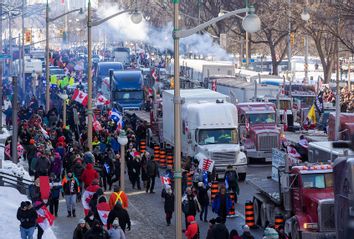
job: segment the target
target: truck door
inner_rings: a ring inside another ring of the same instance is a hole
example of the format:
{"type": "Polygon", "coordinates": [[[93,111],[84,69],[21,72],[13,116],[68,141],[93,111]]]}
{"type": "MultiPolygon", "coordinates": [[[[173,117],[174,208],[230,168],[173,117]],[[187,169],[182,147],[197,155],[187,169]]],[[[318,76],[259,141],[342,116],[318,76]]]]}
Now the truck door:
{"type": "Polygon", "coordinates": [[[294,212],[298,212],[302,211],[302,201],[300,187],[300,180],[298,176],[299,175],[295,175],[290,177],[290,182],[292,203],[294,212]]]}

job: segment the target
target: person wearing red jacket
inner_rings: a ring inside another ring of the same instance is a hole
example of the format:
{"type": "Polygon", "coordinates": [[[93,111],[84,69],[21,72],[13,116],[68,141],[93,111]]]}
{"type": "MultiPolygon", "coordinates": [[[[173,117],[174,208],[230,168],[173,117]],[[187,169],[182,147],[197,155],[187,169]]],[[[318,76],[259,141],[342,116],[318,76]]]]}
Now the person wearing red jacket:
{"type": "Polygon", "coordinates": [[[99,175],[95,169],[94,169],[92,164],[90,163],[88,163],[81,176],[80,180],[84,183],[85,189],[92,184],[92,181],[99,178],[99,175]]]}
{"type": "Polygon", "coordinates": [[[187,238],[188,239],[199,239],[199,227],[196,221],[194,216],[191,215],[187,217],[187,221],[189,224],[186,231],[185,230],[185,235],[187,238]]]}

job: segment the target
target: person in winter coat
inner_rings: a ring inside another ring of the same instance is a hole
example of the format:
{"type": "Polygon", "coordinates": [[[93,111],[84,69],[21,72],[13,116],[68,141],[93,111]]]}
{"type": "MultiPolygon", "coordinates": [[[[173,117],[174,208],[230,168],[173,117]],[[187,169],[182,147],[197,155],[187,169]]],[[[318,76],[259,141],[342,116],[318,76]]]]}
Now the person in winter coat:
{"type": "Polygon", "coordinates": [[[103,157],[100,163],[102,168],[102,173],[103,187],[105,191],[108,189],[110,191],[112,187],[112,179],[114,171],[114,167],[113,162],[108,153],[107,151],[103,156],[103,157]],[[107,186],[108,183],[108,188],[107,186]]]}
{"type": "Polygon", "coordinates": [[[212,228],[211,231],[211,235],[210,239],[229,239],[229,232],[227,228],[224,223],[225,223],[224,219],[220,217],[217,217],[215,220],[215,224],[212,228]]]}
{"type": "Polygon", "coordinates": [[[171,186],[167,185],[166,184],[166,189],[162,196],[165,200],[164,204],[164,208],[166,216],[166,220],[167,226],[169,226],[171,225],[171,221],[172,215],[174,211],[174,197],[175,197],[171,188],[171,186]]]}
{"type": "Polygon", "coordinates": [[[109,237],[108,233],[102,226],[99,220],[95,220],[92,228],[87,231],[84,235],[84,239],[109,239],[109,237]]]}
{"type": "Polygon", "coordinates": [[[120,156],[121,155],[117,154],[116,153],[115,158],[113,161],[113,175],[112,184],[118,181],[120,181],[120,156]]]}
{"type": "Polygon", "coordinates": [[[53,173],[51,173],[50,178],[50,196],[48,201],[49,205],[49,209],[51,213],[57,217],[58,213],[59,204],[60,192],[62,186],[60,182],[60,178],[58,177],[53,173]]]}
{"type": "Polygon", "coordinates": [[[95,169],[94,169],[92,164],[90,163],[88,163],[81,176],[81,180],[84,184],[85,189],[86,188],[91,184],[94,179],[98,179],[99,177],[99,175],[95,169]]]}
{"type": "Polygon", "coordinates": [[[237,195],[239,195],[239,194],[238,175],[236,171],[233,167],[232,165],[228,165],[224,176],[224,182],[226,182],[227,180],[228,188],[226,188],[230,191],[231,189],[234,194],[235,198],[235,202],[237,202],[237,195]]]}
{"type": "Polygon", "coordinates": [[[107,222],[107,226],[108,230],[109,230],[113,222],[116,218],[118,218],[121,229],[125,232],[125,230],[126,228],[129,232],[131,228],[131,223],[130,218],[128,212],[124,209],[122,207],[120,203],[117,203],[113,209],[114,210],[111,210],[108,216],[107,222]]]}
{"type": "Polygon", "coordinates": [[[282,226],[279,226],[277,230],[279,235],[279,239],[289,239],[289,237],[287,235],[284,230],[284,226],[280,225],[282,226]]]}
{"type": "Polygon", "coordinates": [[[140,181],[141,162],[140,156],[138,152],[135,152],[134,154],[134,158],[131,162],[131,167],[132,173],[131,171],[132,184],[132,188],[134,189],[136,184],[138,190],[141,190],[140,181]]]}
{"type": "Polygon", "coordinates": [[[76,178],[80,179],[82,175],[85,168],[84,168],[82,159],[79,157],[77,157],[73,162],[73,164],[71,168],[72,172],[73,170],[74,175],[76,178]]]}
{"type": "Polygon", "coordinates": [[[93,213],[94,212],[89,211],[87,215],[86,215],[84,219],[88,225],[90,229],[91,228],[95,225],[94,224],[95,219],[93,213]]]}
{"type": "Polygon", "coordinates": [[[160,176],[159,175],[158,166],[155,160],[154,161],[154,156],[151,156],[150,160],[147,161],[147,179],[146,192],[147,194],[150,190],[150,193],[154,193],[155,178],[160,176]]]}
{"type": "Polygon", "coordinates": [[[108,232],[108,233],[110,237],[110,239],[126,239],[125,235],[123,231],[119,226],[119,221],[116,219],[115,219],[112,224],[111,230],[110,228],[108,232]]]}
{"type": "Polygon", "coordinates": [[[60,178],[61,173],[62,169],[62,158],[58,152],[55,152],[54,154],[54,158],[52,162],[51,163],[51,173],[53,173],[57,176],[56,177],[60,178]]]}
{"type": "Polygon", "coordinates": [[[49,174],[49,170],[51,167],[51,163],[47,156],[42,155],[41,156],[37,158],[35,166],[35,178],[38,178],[40,176],[48,176],[49,174]]]}
{"type": "Polygon", "coordinates": [[[144,187],[146,188],[148,179],[147,168],[148,158],[150,157],[148,152],[146,151],[142,154],[141,159],[141,178],[143,182],[144,187]]]}
{"type": "Polygon", "coordinates": [[[104,195],[103,189],[101,188],[99,188],[93,195],[89,203],[90,209],[94,216],[94,218],[100,220],[99,217],[98,211],[97,210],[97,206],[99,198],[103,195],[104,195]]]}
{"type": "Polygon", "coordinates": [[[190,214],[187,218],[188,226],[186,232],[185,230],[185,235],[187,238],[188,239],[199,239],[199,227],[196,221],[195,222],[195,217],[191,215],[190,214]]]}
{"type": "Polygon", "coordinates": [[[74,231],[73,235],[73,239],[83,239],[85,234],[89,229],[89,227],[85,220],[84,219],[80,219],[78,224],[74,231]]]}
{"type": "Polygon", "coordinates": [[[128,198],[125,192],[121,191],[119,185],[115,185],[114,187],[114,191],[111,195],[109,199],[109,203],[111,211],[114,208],[117,203],[119,203],[121,204],[123,209],[129,208],[128,207],[128,198]]]}
{"type": "Polygon", "coordinates": [[[36,210],[32,207],[30,202],[29,201],[25,202],[23,201],[17,211],[17,218],[20,222],[20,227],[21,239],[32,239],[33,237],[34,232],[37,220],[37,215],[36,210]]]}
{"type": "Polygon", "coordinates": [[[253,235],[250,233],[250,229],[248,225],[244,225],[242,229],[243,229],[243,234],[241,236],[242,239],[254,239],[253,235]]]}
{"type": "Polygon", "coordinates": [[[192,190],[189,186],[186,190],[186,194],[183,196],[182,201],[182,208],[184,215],[185,213],[185,217],[186,229],[188,225],[188,222],[187,217],[191,215],[195,217],[196,213],[200,211],[200,206],[197,197],[194,195],[193,194],[192,190]]]}
{"type": "Polygon", "coordinates": [[[76,217],[75,207],[76,205],[76,199],[77,195],[80,191],[79,183],[78,181],[73,175],[72,171],[68,170],[67,175],[63,178],[62,182],[62,186],[67,207],[68,214],[67,217],[72,217],[70,216],[76,217]]]}
{"type": "Polygon", "coordinates": [[[208,209],[209,203],[208,188],[205,187],[203,182],[199,182],[198,185],[198,187],[197,198],[200,204],[201,208],[200,216],[200,220],[203,221],[203,213],[204,215],[204,222],[207,222],[208,209]]]}
{"type": "Polygon", "coordinates": [[[224,187],[223,184],[220,188],[219,192],[215,197],[212,204],[212,211],[225,220],[226,220],[226,216],[227,216],[232,206],[232,201],[228,194],[227,196],[225,185],[224,187]]]}
{"type": "Polygon", "coordinates": [[[41,196],[39,184],[39,178],[37,178],[34,182],[34,183],[29,186],[29,198],[31,199],[32,203],[41,199],[41,196]]]}

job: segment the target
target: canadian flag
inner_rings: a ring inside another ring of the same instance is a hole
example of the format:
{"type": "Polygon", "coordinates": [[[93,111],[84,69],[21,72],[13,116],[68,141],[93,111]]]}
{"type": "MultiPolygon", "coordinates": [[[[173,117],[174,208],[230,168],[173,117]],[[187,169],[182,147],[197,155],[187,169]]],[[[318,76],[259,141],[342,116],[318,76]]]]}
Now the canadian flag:
{"type": "Polygon", "coordinates": [[[107,224],[108,215],[110,211],[110,207],[108,203],[106,202],[102,202],[97,205],[97,210],[100,217],[101,221],[104,225],[105,227],[107,224]]]}
{"type": "Polygon", "coordinates": [[[89,203],[91,199],[93,196],[93,195],[97,190],[97,188],[92,188],[94,187],[89,186],[85,191],[82,196],[81,201],[84,209],[89,210],[90,208],[89,203]]]}
{"type": "Polygon", "coordinates": [[[158,81],[158,77],[156,71],[156,69],[153,69],[151,73],[152,78],[156,81],[158,81]]]}
{"type": "Polygon", "coordinates": [[[160,179],[161,177],[161,181],[163,185],[167,185],[171,184],[171,179],[168,177],[161,176],[160,179]]]}
{"type": "Polygon", "coordinates": [[[96,118],[95,116],[94,119],[93,126],[95,131],[98,132],[103,130],[103,129],[100,123],[96,118]]]}
{"type": "Polygon", "coordinates": [[[43,230],[44,231],[48,229],[53,225],[55,217],[50,213],[45,205],[44,205],[36,211],[37,213],[37,222],[39,225],[43,230]]]}
{"type": "Polygon", "coordinates": [[[97,99],[96,105],[109,105],[110,103],[110,101],[102,95],[99,95],[97,99]]]}
{"type": "Polygon", "coordinates": [[[72,100],[76,101],[83,105],[84,106],[86,106],[88,102],[88,95],[84,92],[77,89],[74,92],[73,97],[72,95],[72,100]]]}

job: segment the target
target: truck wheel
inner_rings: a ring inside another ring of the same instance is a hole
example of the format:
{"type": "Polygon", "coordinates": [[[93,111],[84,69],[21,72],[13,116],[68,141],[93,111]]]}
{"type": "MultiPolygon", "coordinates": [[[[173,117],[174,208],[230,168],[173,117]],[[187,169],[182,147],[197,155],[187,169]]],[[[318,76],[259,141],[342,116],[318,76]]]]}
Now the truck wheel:
{"type": "Polygon", "coordinates": [[[254,198],[253,202],[254,214],[254,221],[256,225],[260,225],[260,207],[261,203],[258,199],[254,198]]]}
{"type": "Polygon", "coordinates": [[[239,182],[240,181],[245,181],[246,177],[246,173],[238,173],[239,182]]]}

